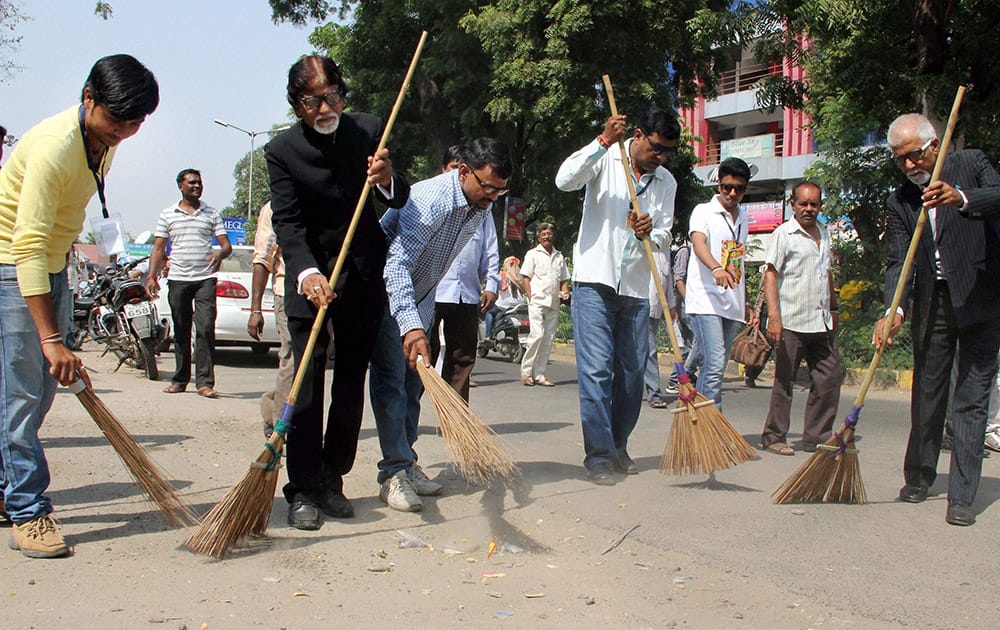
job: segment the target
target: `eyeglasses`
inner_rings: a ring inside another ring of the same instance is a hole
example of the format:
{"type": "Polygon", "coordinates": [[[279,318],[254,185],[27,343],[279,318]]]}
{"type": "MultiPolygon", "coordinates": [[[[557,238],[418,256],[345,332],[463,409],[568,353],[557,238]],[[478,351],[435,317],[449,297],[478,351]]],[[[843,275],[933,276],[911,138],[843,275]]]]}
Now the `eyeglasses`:
{"type": "Polygon", "coordinates": [[[734,184],[720,183],[719,187],[722,192],[727,193],[735,192],[741,194],[746,192],[747,186],[746,184],[734,184]]]}
{"type": "Polygon", "coordinates": [[[935,138],[931,138],[924,143],[919,149],[910,152],[903,155],[894,155],[893,159],[900,168],[904,167],[907,161],[916,164],[922,157],[935,138]]]}
{"type": "Polygon", "coordinates": [[[509,192],[509,188],[500,188],[483,182],[471,167],[468,167],[470,172],[474,177],[482,189],[488,194],[495,194],[498,196],[503,196],[509,192]]]}
{"type": "Polygon", "coordinates": [[[655,155],[672,155],[676,154],[678,150],[676,146],[667,146],[652,141],[647,134],[646,139],[649,144],[652,151],[655,155]]]}
{"type": "Polygon", "coordinates": [[[323,101],[332,108],[342,102],[342,96],[339,91],[334,90],[321,95],[304,97],[300,98],[299,100],[305,108],[310,111],[318,109],[323,101]]]}

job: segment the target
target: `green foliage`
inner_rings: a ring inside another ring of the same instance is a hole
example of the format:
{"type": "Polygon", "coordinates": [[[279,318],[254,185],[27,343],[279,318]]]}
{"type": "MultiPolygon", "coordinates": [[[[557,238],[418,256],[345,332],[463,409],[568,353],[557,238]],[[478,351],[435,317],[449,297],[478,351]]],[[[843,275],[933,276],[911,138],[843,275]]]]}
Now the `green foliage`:
{"type": "MultiPolygon", "coordinates": [[[[516,169],[511,181],[512,195],[526,199],[528,226],[549,215],[559,227],[563,251],[569,250],[578,226],[583,193],[565,194],[554,188],[554,174],[564,158],[600,133],[609,112],[600,76],[606,73],[613,77],[619,109],[636,124],[652,101],[667,108],[689,101],[700,92],[711,94],[715,88],[714,68],[729,54],[714,44],[732,32],[739,23],[723,20],[711,32],[704,30],[712,15],[725,13],[728,2],[717,0],[649,0],[633,3],[600,3],[577,0],[492,0],[403,0],[393,3],[341,0],[339,17],[351,16],[350,25],[326,23],[315,30],[309,42],[341,63],[351,88],[347,107],[387,117],[422,29],[431,34],[389,144],[394,162],[414,181],[436,173],[442,152],[449,146],[481,136],[497,137],[511,148],[516,169]]],[[[704,189],[691,172],[695,157],[684,151],[667,165],[679,180],[677,224],[683,230],[692,207],[703,198],[704,189]]],[[[310,19],[327,20],[332,3],[299,0],[271,1],[274,17],[300,23],[310,19]]],[[[516,254],[530,247],[528,242],[509,244],[516,254]]]]}
{"type": "Polygon", "coordinates": [[[105,20],[110,19],[113,15],[113,10],[111,4],[108,2],[101,1],[97,1],[95,5],[94,13],[99,17],[105,20]]]}
{"type": "MultiPolygon", "coordinates": [[[[248,204],[250,164],[250,155],[248,151],[236,164],[233,171],[234,181],[233,201],[223,209],[222,216],[231,217],[248,217],[248,204]]],[[[254,218],[262,206],[270,200],[269,180],[263,147],[258,147],[254,149],[253,162],[253,177],[252,200],[249,207],[254,218]]]]}

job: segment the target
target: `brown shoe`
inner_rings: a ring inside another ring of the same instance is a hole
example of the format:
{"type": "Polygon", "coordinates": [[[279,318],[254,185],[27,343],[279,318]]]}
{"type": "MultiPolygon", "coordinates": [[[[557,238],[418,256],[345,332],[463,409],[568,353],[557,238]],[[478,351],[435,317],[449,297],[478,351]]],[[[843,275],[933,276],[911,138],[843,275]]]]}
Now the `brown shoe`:
{"type": "Polygon", "coordinates": [[[543,376],[536,378],[534,382],[538,385],[546,387],[554,387],[556,384],[550,381],[543,376]]]}
{"type": "Polygon", "coordinates": [[[180,385],[171,383],[170,385],[163,389],[163,392],[170,394],[179,393],[183,393],[186,389],[186,385],[180,385]]]}
{"type": "Polygon", "coordinates": [[[535,382],[530,375],[521,374],[521,378],[523,385],[528,386],[534,386],[535,382]]]}
{"type": "Polygon", "coordinates": [[[200,387],[197,391],[199,395],[208,398],[214,399],[219,397],[218,392],[212,388],[208,387],[200,387]]]}
{"type": "Polygon", "coordinates": [[[10,549],[19,550],[26,556],[33,558],[51,558],[64,556],[69,553],[69,549],[57,528],[57,523],[51,515],[45,515],[21,524],[13,524],[9,545],[10,549]]]}

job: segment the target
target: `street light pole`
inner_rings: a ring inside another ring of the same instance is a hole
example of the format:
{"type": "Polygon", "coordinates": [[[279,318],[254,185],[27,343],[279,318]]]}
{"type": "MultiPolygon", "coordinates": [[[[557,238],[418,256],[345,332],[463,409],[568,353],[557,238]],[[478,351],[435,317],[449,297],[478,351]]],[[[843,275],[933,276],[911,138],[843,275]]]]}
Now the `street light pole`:
{"type": "Polygon", "coordinates": [[[268,130],[254,131],[250,131],[237,126],[220,119],[214,119],[213,122],[221,126],[233,129],[249,135],[251,145],[250,154],[248,186],[248,202],[247,219],[250,220],[252,216],[253,166],[255,143],[255,138],[259,135],[271,135],[289,128],[291,125],[285,125],[268,130]]]}

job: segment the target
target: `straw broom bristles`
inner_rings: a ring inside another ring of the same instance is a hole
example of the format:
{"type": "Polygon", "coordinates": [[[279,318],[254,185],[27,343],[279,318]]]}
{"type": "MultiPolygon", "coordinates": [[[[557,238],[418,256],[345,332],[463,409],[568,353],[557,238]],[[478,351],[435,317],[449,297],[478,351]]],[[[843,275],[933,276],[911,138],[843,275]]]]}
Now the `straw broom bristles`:
{"type": "Polygon", "coordinates": [[[97,395],[80,379],[71,385],[70,388],[106,437],[125,465],[131,476],[158,508],[172,526],[181,527],[197,524],[199,519],[178,497],[173,487],[166,481],[162,471],[136,442],[121,423],[97,395]]]}
{"type": "Polygon", "coordinates": [[[277,482],[281,451],[284,445],[284,434],[276,429],[268,440],[268,444],[243,477],[205,516],[201,525],[185,544],[190,550],[219,558],[234,544],[250,535],[263,535],[267,529],[277,482]]]}
{"type": "Polygon", "coordinates": [[[756,452],[725,418],[712,401],[701,394],[688,382],[679,387],[681,398],[672,411],[674,415],[671,429],[661,462],[661,473],[675,475],[711,473],[756,458],[756,452]]]}
{"type": "Polygon", "coordinates": [[[863,483],[860,472],[860,464],[854,438],[854,429],[845,424],[841,429],[816,450],[805,463],[771,495],[774,502],[778,504],[803,503],[837,503],[862,504],[867,502],[863,483]]]}
{"type": "Polygon", "coordinates": [[[517,474],[516,464],[498,443],[496,434],[488,427],[479,421],[462,398],[430,367],[425,364],[421,358],[417,360],[417,372],[439,418],[439,424],[447,449],[453,457],[461,473],[472,483],[486,484],[498,477],[507,482],[517,474]]]}

